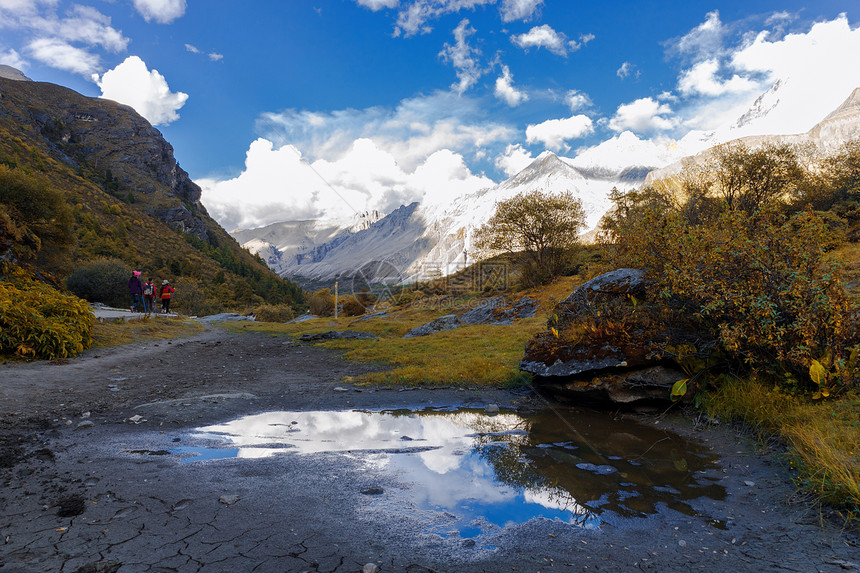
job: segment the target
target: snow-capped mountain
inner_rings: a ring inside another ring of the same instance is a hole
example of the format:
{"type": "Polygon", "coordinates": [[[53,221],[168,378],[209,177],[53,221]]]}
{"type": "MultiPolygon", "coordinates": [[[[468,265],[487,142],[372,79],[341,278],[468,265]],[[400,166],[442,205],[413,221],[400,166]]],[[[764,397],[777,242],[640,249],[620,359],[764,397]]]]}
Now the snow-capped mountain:
{"type": "MultiPolygon", "coordinates": [[[[754,148],[769,144],[787,144],[809,148],[823,154],[831,153],[849,141],[860,138],[860,88],[856,88],[841,105],[805,133],[782,135],[751,135],[730,140],[754,148]]],[[[714,147],[710,147],[698,153],[684,157],[648,174],[647,181],[654,181],[673,176],[689,165],[702,164],[709,160],[713,154],[714,147]]],[[[758,99],[755,108],[761,112],[762,108],[758,99]]]]}
{"type": "Polygon", "coordinates": [[[632,188],[638,186],[653,166],[596,169],[587,165],[584,172],[567,161],[550,152],[545,152],[519,173],[498,185],[460,196],[448,205],[415,203],[401,207],[361,229],[338,229],[310,221],[277,224],[259,229],[235,232],[234,236],[246,247],[259,254],[282,276],[318,280],[327,280],[361,271],[367,280],[403,281],[424,279],[451,274],[468,263],[474,231],[493,215],[497,203],[523,192],[538,190],[554,194],[569,191],[581,200],[586,214],[588,230],[594,228],[609,207],[608,195],[612,187],[632,188]]]}

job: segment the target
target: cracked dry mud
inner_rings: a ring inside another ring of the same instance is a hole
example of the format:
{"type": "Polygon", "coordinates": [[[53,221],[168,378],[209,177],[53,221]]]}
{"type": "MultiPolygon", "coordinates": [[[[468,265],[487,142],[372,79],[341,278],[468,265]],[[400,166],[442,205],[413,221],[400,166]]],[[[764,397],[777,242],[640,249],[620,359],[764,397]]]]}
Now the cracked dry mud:
{"type": "Polygon", "coordinates": [[[412,511],[373,512],[374,498],[363,491],[409,490],[409,484],[372,474],[353,456],[326,454],[181,464],[174,456],[160,455],[173,436],[196,427],[251,413],[278,410],[420,407],[431,405],[483,406],[489,403],[531,410],[543,406],[539,398],[497,390],[420,389],[407,392],[378,388],[334,392],[344,377],[373,367],[349,363],[331,351],[257,333],[236,335],[214,328],[193,338],[94,351],[62,363],[7,364],[0,366],[0,478],[0,572],[283,572],[288,571],[357,572],[370,562],[381,572],[464,571],[860,571],[860,549],[855,535],[819,522],[816,510],[795,501],[787,472],[726,427],[699,431],[681,419],[661,423],[710,446],[720,459],[708,472],[727,490],[726,500],[695,500],[693,517],[664,508],[648,518],[614,518],[592,531],[541,518],[502,529],[477,544],[427,533],[424,524],[412,511]],[[723,529],[712,526],[714,517],[727,524],[723,529]]]}

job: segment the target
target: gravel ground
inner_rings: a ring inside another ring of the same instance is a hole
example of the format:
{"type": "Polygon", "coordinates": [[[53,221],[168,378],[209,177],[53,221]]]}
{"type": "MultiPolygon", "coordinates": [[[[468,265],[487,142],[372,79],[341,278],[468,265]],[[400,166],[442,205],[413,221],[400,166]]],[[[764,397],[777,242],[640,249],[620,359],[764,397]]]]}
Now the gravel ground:
{"type": "Polygon", "coordinates": [[[581,529],[556,521],[538,519],[505,528],[476,544],[426,533],[426,523],[412,511],[375,511],[371,497],[360,493],[370,487],[409,489],[409,484],[384,482],[355,456],[328,454],[182,464],[172,456],[149,455],[186,430],[248,414],[273,410],[317,410],[403,408],[448,405],[483,408],[487,403],[531,412],[546,405],[538,396],[492,389],[441,389],[353,388],[341,380],[376,366],[350,363],[332,351],[263,334],[231,334],[214,327],[193,338],[90,351],[73,360],[0,364],[0,572],[210,572],[507,571],[860,571],[860,550],[856,536],[820,521],[819,514],[806,503],[796,501],[787,471],[728,427],[697,429],[686,419],[642,419],[647,424],[659,423],[708,446],[720,459],[707,474],[727,490],[725,500],[694,500],[694,516],[663,508],[647,518],[612,518],[596,529],[581,529]]]}

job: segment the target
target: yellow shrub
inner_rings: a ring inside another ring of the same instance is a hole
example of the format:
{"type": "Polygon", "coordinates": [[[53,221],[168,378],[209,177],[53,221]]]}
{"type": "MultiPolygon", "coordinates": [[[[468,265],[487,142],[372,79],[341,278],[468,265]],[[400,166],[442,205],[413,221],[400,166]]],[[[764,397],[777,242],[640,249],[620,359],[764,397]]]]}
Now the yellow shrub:
{"type": "Polygon", "coordinates": [[[30,280],[15,283],[4,281],[0,283],[0,353],[17,353],[21,355],[50,359],[70,357],[82,352],[92,344],[92,332],[94,317],[86,301],[70,295],[63,294],[46,284],[30,280]]]}
{"type": "Polygon", "coordinates": [[[289,304],[278,304],[274,305],[270,304],[263,304],[254,308],[254,313],[258,321],[267,322],[287,322],[296,316],[292,308],[289,304]]]}

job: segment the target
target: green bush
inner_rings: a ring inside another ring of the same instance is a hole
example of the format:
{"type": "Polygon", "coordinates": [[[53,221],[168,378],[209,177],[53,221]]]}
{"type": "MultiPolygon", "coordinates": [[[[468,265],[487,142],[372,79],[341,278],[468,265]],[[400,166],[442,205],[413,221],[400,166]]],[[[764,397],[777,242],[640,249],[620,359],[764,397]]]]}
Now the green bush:
{"type": "Polygon", "coordinates": [[[26,278],[17,270],[15,282],[5,280],[0,283],[0,353],[7,354],[16,353],[20,355],[48,359],[64,358],[76,355],[91,346],[94,317],[87,302],[77,297],[63,294],[46,284],[26,278]]]}
{"type": "Polygon", "coordinates": [[[127,286],[132,270],[122,261],[115,259],[98,259],[91,262],[86,263],[75,269],[66,280],[66,286],[74,294],[91,302],[100,302],[109,306],[119,308],[127,308],[130,304],[130,297],[127,286]]]}
{"type": "Polygon", "coordinates": [[[289,304],[264,304],[258,306],[254,309],[254,313],[258,321],[283,323],[295,318],[295,313],[289,304]]]}

